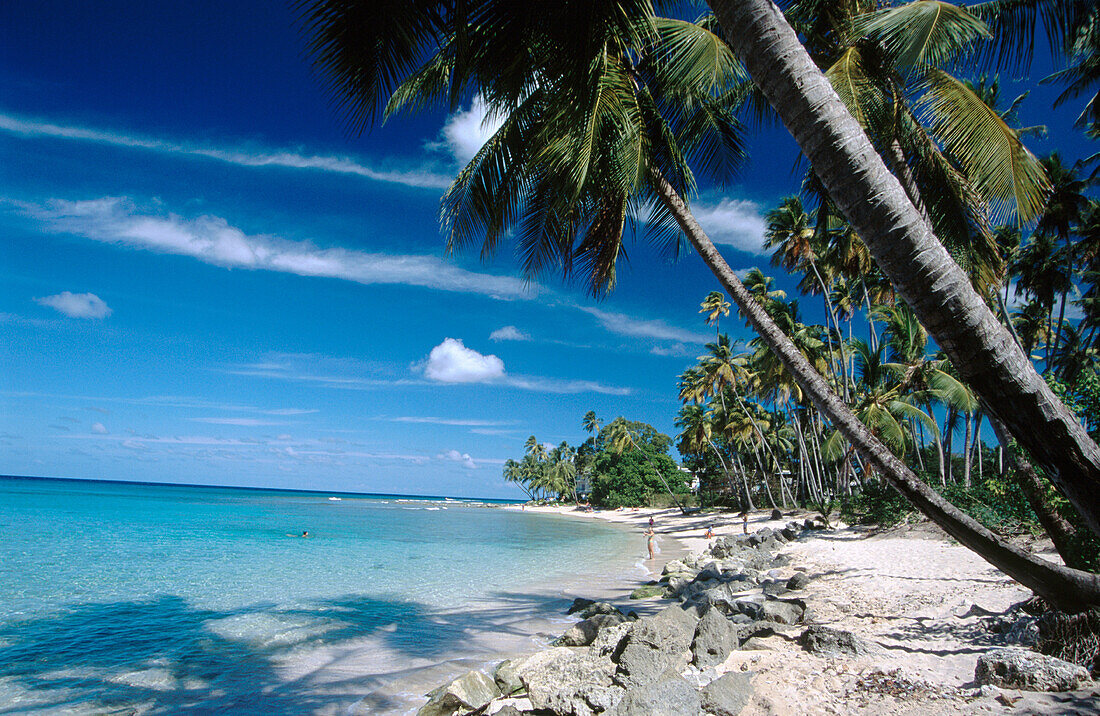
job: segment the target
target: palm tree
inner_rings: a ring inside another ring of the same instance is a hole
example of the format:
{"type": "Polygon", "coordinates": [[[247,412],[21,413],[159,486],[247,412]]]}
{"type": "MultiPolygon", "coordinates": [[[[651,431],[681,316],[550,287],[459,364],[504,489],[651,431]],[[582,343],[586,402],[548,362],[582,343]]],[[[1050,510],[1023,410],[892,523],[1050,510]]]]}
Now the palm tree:
{"type": "Polygon", "coordinates": [[[1076,257],[1071,242],[1071,236],[1083,218],[1088,201],[1084,193],[1087,184],[1072,167],[1066,167],[1062,162],[1059,154],[1054,152],[1042,161],[1053,187],[1046,207],[1036,226],[1035,233],[1039,236],[1058,238],[1063,244],[1060,259],[1068,278],[1059,285],[1061,296],[1058,322],[1051,327],[1054,337],[1052,352],[1057,352],[1065,313],[1066,297],[1072,286],[1071,277],[1076,257]]]}
{"type": "MultiPolygon", "coordinates": [[[[427,45],[442,48],[396,92],[391,108],[414,107],[449,97],[453,106],[467,85],[479,86],[491,108],[506,116],[501,127],[461,174],[445,198],[444,212],[451,249],[462,248],[481,235],[483,255],[490,255],[513,226],[528,274],[552,265],[570,276],[580,267],[594,292],[613,288],[625,221],[635,206],[653,205],[652,223],[670,235],[680,230],[754,328],[786,364],[805,393],[859,451],[913,503],[964,544],[1056,604],[1071,607],[1100,603],[1100,579],[1041,560],[1005,543],[926,486],[858,421],[746,290],[694,218],[684,199],[695,186],[688,160],[702,158],[703,169],[729,171],[736,163],[736,122],[717,98],[735,79],[738,70],[725,45],[702,26],[651,18],[647,2],[563,3],[550,15],[521,4],[484,22],[468,23],[469,2],[455,15],[446,3],[421,1],[390,16],[379,11],[368,24],[342,4],[313,0],[306,9],[318,62],[351,112],[369,122],[381,95],[412,71],[427,45]],[[663,115],[654,95],[685,111],[663,115]]],[[[737,54],[794,135],[838,205],[933,336],[957,358],[966,375],[1043,462],[1076,506],[1100,530],[1100,508],[1089,505],[1090,492],[1100,481],[1100,452],[1010,341],[998,340],[1004,331],[943,248],[804,51],[776,7],[766,0],[711,0],[737,54]],[[1035,438],[1036,425],[1045,430],[1043,442],[1035,438]]]]}
{"type": "Polygon", "coordinates": [[[701,308],[700,313],[706,314],[706,324],[714,323],[716,330],[716,338],[720,337],[720,317],[729,315],[730,304],[722,293],[717,291],[713,291],[708,294],[700,305],[701,308]]]}
{"type": "MultiPolygon", "coordinates": [[[[884,163],[821,71],[816,67],[777,7],[769,0],[709,0],[727,40],[805,154],[828,192],[872,253],[876,261],[965,379],[1046,471],[1094,531],[1100,535],[1100,504],[1093,498],[1100,486],[1100,451],[1071,412],[1062,405],[976,291],[965,274],[936,239],[930,226],[884,163]]],[[[980,545],[968,536],[960,536],[966,530],[953,517],[945,529],[964,544],[980,545]]],[[[902,493],[927,509],[936,509],[926,496],[904,489],[902,493]]]]}
{"type": "Polygon", "coordinates": [[[602,421],[598,419],[594,411],[590,410],[585,413],[582,419],[582,426],[585,431],[591,435],[597,434],[600,430],[602,426],[602,421]]]}

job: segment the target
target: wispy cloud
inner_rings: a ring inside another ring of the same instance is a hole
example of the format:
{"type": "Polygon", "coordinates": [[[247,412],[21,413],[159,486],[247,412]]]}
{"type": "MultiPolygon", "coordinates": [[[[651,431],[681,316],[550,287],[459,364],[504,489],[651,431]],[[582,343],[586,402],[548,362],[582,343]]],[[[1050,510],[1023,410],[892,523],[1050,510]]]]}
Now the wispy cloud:
{"type": "Polygon", "coordinates": [[[576,306],[577,309],[594,317],[605,329],[618,334],[635,337],[642,337],[676,341],[684,343],[702,343],[708,341],[710,336],[669,325],[664,321],[658,319],[648,320],[635,318],[625,314],[605,311],[594,307],[576,306]]]}
{"type": "Polygon", "coordinates": [[[764,245],[764,236],[766,224],[760,205],[755,202],[739,199],[722,199],[718,204],[709,204],[702,202],[694,204],[692,208],[695,217],[711,239],[718,244],[727,245],[748,253],[761,255],[765,253],[764,245]]]}
{"type": "Polygon", "coordinates": [[[531,298],[536,290],[519,279],[467,271],[433,256],[371,253],[341,248],[321,248],[309,242],[292,241],[269,235],[249,235],[220,217],[206,215],[193,218],[143,211],[129,198],[109,197],[84,201],[51,200],[42,205],[8,201],[24,214],[40,222],[46,230],[82,236],[96,241],[167,254],[187,256],[218,267],[273,271],[303,276],[342,279],[364,284],[392,284],[418,286],[455,292],[480,294],[503,299],[531,298]]]}
{"type": "MultiPolygon", "coordinates": [[[[221,147],[155,138],[121,132],[55,123],[0,113],[0,131],[24,137],[71,140],[193,158],[202,158],[245,167],[274,167],[288,169],[306,170],[358,176],[372,180],[428,189],[444,189],[452,182],[453,176],[421,168],[397,170],[372,166],[355,157],[304,153],[294,151],[253,147],[221,147]]],[[[454,133],[458,142],[469,133],[456,126],[454,133]]]]}
{"type": "Polygon", "coordinates": [[[491,332],[489,336],[490,340],[495,342],[506,341],[531,341],[531,336],[521,331],[516,326],[508,325],[491,332]]]}
{"type": "Polygon", "coordinates": [[[429,416],[402,416],[388,419],[392,422],[419,424],[429,424],[464,427],[473,427],[484,428],[502,426],[514,424],[514,422],[507,422],[470,419],[461,419],[445,418],[429,416]]]}
{"type": "Polygon", "coordinates": [[[91,293],[73,294],[67,290],[59,294],[44,297],[34,298],[35,302],[41,305],[52,308],[66,316],[75,318],[100,319],[110,316],[113,311],[101,298],[91,293]]]}
{"type": "Polygon", "coordinates": [[[283,422],[251,418],[235,418],[213,417],[201,417],[197,418],[188,418],[192,422],[210,424],[249,427],[283,425],[283,422]]]}

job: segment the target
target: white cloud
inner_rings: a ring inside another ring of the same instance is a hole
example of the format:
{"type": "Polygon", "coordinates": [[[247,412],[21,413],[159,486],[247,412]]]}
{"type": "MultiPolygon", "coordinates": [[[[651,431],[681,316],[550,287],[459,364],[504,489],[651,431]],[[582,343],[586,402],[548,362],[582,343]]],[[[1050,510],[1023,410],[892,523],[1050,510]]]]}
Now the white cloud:
{"type": "Polygon", "coordinates": [[[692,210],[696,218],[713,242],[717,244],[727,245],[751,254],[764,254],[764,236],[766,224],[759,204],[748,200],[736,199],[724,199],[715,205],[700,203],[693,205],[692,210]]]}
{"type": "Polygon", "coordinates": [[[451,115],[446,121],[441,131],[442,143],[459,165],[466,165],[503,123],[503,117],[487,116],[485,104],[481,96],[475,96],[469,109],[451,115]]]}
{"type": "Polygon", "coordinates": [[[498,380],[504,377],[504,362],[495,355],[484,355],[464,346],[461,340],[446,337],[443,342],[431,350],[423,373],[429,380],[446,383],[483,383],[498,380]]]}
{"type": "Polygon", "coordinates": [[[528,341],[532,339],[528,334],[524,333],[514,326],[510,325],[493,331],[490,335],[489,339],[496,342],[505,341],[528,341]]]}
{"type": "Polygon", "coordinates": [[[529,298],[534,295],[521,279],[467,271],[434,256],[379,254],[339,248],[322,249],[309,242],[292,241],[269,235],[248,235],[218,216],[205,216],[189,219],[173,214],[161,215],[143,212],[128,198],[106,198],[83,201],[52,200],[43,205],[17,204],[25,214],[44,223],[47,229],[82,236],[97,241],[168,254],[187,256],[219,267],[274,271],[304,276],[342,279],[365,284],[393,284],[419,286],[449,291],[480,294],[503,299],[529,298]]]}
{"type": "Polygon", "coordinates": [[[104,301],[93,293],[73,294],[67,290],[59,294],[34,299],[37,303],[54,309],[67,316],[77,318],[100,319],[110,316],[113,311],[104,301]]]}
{"type": "MultiPolygon", "coordinates": [[[[61,125],[0,113],[0,130],[25,137],[32,137],[74,140],[188,157],[204,158],[245,167],[272,167],[309,170],[358,176],[373,180],[421,188],[442,189],[449,186],[453,177],[424,169],[400,170],[381,169],[370,166],[355,158],[344,156],[303,154],[291,151],[260,148],[233,148],[205,146],[184,142],[177,142],[85,127],[61,125]]],[[[456,129],[456,133],[462,137],[463,131],[456,129]]]]}
{"type": "Polygon", "coordinates": [[[94,422],[91,427],[91,431],[96,434],[105,435],[109,433],[108,429],[101,422],[94,422]]]}
{"type": "Polygon", "coordinates": [[[452,449],[444,452],[439,455],[439,459],[457,462],[461,463],[466,469],[477,469],[477,465],[470,455],[465,453],[461,453],[457,450],[452,449]]]}
{"type": "Polygon", "coordinates": [[[599,323],[607,330],[623,335],[638,337],[645,337],[689,343],[704,343],[709,340],[710,336],[671,326],[661,320],[649,320],[637,319],[624,314],[605,311],[593,307],[577,306],[578,309],[596,318],[599,323]]]}

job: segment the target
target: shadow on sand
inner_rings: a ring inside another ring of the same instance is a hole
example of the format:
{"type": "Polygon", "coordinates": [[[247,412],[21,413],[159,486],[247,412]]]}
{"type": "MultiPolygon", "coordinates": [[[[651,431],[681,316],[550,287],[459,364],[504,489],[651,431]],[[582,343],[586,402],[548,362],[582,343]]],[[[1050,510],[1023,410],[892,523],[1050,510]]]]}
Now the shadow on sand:
{"type": "Polygon", "coordinates": [[[264,604],[225,612],[195,608],[178,596],[165,595],[150,601],[82,604],[52,616],[17,622],[0,628],[0,692],[16,693],[18,701],[0,706],[0,714],[50,713],[70,709],[100,713],[215,713],[293,715],[319,711],[347,711],[393,674],[365,674],[355,668],[355,647],[390,652],[396,661],[422,665],[465,655],[478,636],[510,634],[522,639],[531,635],[526,620],[562,617],[569,600],[557,594],[496,593],[484,608],[444,611],[418,602],[351,595],[285,610],[264,604]]]}

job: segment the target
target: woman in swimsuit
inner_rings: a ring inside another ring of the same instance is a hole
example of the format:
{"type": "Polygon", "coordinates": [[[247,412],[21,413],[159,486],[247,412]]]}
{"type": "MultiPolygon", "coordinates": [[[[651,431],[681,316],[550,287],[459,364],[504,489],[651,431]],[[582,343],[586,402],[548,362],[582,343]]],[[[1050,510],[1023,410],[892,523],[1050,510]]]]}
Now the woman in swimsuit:
{"type": "Polygon", "coordinates": [[[655,538],[655,533],[652,527],[645,532],[647,539],[647,546],[650,560],[655,559],[655,546],[654,542],[655,538]]]}

